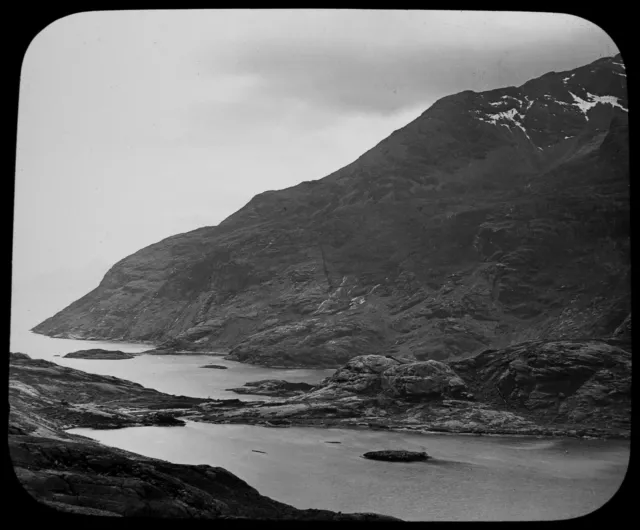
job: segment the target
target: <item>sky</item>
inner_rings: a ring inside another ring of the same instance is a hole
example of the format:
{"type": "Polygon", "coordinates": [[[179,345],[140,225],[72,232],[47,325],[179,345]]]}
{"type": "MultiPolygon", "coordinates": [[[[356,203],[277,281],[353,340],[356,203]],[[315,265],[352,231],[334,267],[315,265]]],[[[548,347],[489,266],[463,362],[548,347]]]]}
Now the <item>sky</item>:
{"type": "Polygon", "coordinates": [[[61,18],[42,30],[31,43],[23,60],[19,98],[14,220],[12,322],[31,327],[96,287],[111,265],[130,254],[165,237],[221,222],[259,193],[321,178],[348,164],[397,129],[409,123],[441,97],[465,90],[480,91],[523,83],[546,72],[568,70],[619,52],[611,38],[592,22],[570,15],[541,13],[327,10],[173,10],[88,12],[61,18]]]}

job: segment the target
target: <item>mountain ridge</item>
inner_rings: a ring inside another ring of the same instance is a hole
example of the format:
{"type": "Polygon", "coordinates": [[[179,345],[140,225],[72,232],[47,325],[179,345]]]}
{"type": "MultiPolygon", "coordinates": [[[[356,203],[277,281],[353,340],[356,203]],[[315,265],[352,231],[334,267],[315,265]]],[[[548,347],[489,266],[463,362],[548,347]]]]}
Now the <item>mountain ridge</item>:
{"type": "Polygon", "coordinates": [[[284,366],[337,366],[360,354],[390,353],[415,360],[465,357],[486,348],[536,338],[563,338],[610,335],[630,312],[629,279],[628,112],[624,67],[618,54],[569,71],[546,74],[521,85],[482,92],[466,91],[442,98],[406,126],[398,130],[346,166],[319,180],[304,182],[284,190],[263,192],[216,226],[174,235],[116,262],[95,289],[32,330],[53,336],[160,342],[160,351],[199,351],[228,346],[233,359],[251,363],[284,366]]]}

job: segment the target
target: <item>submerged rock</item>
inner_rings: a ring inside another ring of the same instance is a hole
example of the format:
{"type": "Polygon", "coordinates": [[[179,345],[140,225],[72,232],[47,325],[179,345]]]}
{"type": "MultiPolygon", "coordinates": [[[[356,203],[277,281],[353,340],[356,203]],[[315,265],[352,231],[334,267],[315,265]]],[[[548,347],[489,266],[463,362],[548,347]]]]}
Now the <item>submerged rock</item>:
{"type": "Polygon", "coordinates": [[[202,368],[221,369],[228,369],[228,367],[227,366],[212,364],[208,364],[210,365],[205,365],[200,367],[202,368]]]}
{"type": "Polygon", "coordinates": [[[99,349],[88,349],[69,353],[63,356],[66,358],[88,359],[103,360],[109,360],[130,359],[135,357],[135,355],[130,353],[120,351],[99,349]]]}
{"type": "Polygon", "coordinates": [[[383,450],[381,451],[374,451],[365,453],[361,456],[368,459],[398,462],[425,461],[431,458],[426,452],[419,452],[403,450],[383,450]]]}

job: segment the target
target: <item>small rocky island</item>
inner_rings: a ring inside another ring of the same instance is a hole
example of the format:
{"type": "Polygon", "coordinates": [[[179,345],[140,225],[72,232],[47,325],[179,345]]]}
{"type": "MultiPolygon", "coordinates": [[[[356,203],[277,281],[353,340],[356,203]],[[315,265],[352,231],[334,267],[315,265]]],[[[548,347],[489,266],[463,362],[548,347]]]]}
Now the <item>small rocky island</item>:
{"type": "Polygon", "coordinates": [[[362,456],[367,459],[376,460],[395,462],[402,462],[425,461],[429,460],[431,457],[425,452],[419,452],[403,450],[383,450],[379,451],[373,451],[365,453],[362,456]]]}
{"type": "Polygon", "coordinates": [[[283,380],[260,380],[246,383],[243,387],[232,388],[226,390],[240,394],[261,395],[280,397],[290,397],[300,395],[313,390],[317,387],[306,382],[290,382],[283,380]]]}
{"type": "Polygon", "coordinates": [[[207,365],[200,366],[202,367],[200,368],[217,369],[228,369],[228,367],[226,366],[214,364],[209,364],[207,365]]]}
{"type": "Polygon", "coordinates": [[[135,354],[115,350],[93,349],[89,349],[85,350],[81,350],[64,355],[64,358],[84,359],[105,360],[118,360],[131,359],[135,357],[135,354]]]}

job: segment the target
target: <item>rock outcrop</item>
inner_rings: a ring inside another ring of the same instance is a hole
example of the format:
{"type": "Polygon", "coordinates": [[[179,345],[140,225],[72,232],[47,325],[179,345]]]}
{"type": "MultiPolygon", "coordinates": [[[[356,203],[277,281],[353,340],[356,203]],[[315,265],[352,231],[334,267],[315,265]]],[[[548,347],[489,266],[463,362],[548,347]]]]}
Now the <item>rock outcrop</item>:
{"type": "Polygon", "coordinates": [[[227,408],[205,405],[200,420],[221,423],[247,423],[271,426],[294,425],[357,426],[398,430],[432,431],[458,433],[628,437],[630,432],[631,376],[631,353],[604,341],[589,340],[575,341],[529,342],[499,350],[489,350],[467,360],[445,363],[435,361],[400,363],[386,357],[370,355],[354,358],[312,390],[287,399],[265,403],[243,403],[227,408]]]}
{"type": "Polygon", "coordinates": [[[228,389],[226,390],[241,394],[262,395],[280,397],[289,397],[302,394],[314,389],[317,386],[302,382],[290,382],[283,380],[260,380],[247,383],[242,387],[228,389]]]}
{"type": "Polygon", "coordinates": [[[133,382],[110,376],[97,375],[66,367],[42,359],[31,359],[27,354],[11,353],[9,375],[10,423],[22,432],[41,434],[49,434],[51,429],[65,429],[73,427],[82,427],[98,429],[109,429],[140,425],[183,425],[176,417],[182,415],[207,400],[192,397],[168,395],[133,382]]]}
{"type": "Polygon", "coordinates": [[[116,351],[100,349],[89,349],[69,353],[63,356],[66,358],[88,359],[105,360],[109,360],[130,359],[136,356],[133,354],[120,351],[116,351]]]}
{"type": "Polygon", "coordinates": [[[438,361],[431,360],[422,362],[394,366],[382,373],[381,381],[382,391],[392,397],[403,399],[408,401],[423,400],[430,397],[449,397],[456,398],[466,396],[466,385],[448,365],[438,361]]]}
{"type": "Polygon", "coordinates": [[[425,452],[420,452],[401,450],[383,450],[379,451],[373,451],[365,453],[361,456],[368,459],[375,460],[399,462],[428,461],[431,457],[425,452]]]}
{"type": "Polygon", "coordinates": [[[610,337],[630,312],[630,222],[628,112],[625,68],[617,55],[565,72],[552,72],[521,85],[478,93],[468,91],[442,98],[412,122],[398,130],[349,165],[320,180],[260,194],[222,223],[165,239],[117,262],[94,290],[33,329],[49,336],[154,342],[160,346],[157,352],[229,350],[231,360],[270,366],[341,366],[356,355],[385,354],[413,361],[459,359],[489,348],[494,349],[529,340],[555,340],[610,337]]]}
{"type": "Polygon", "coordinates": [[[531,416],[542,422],[595,425],[613,431],[626,431],[630,428],[631,386],[631,353],[607,342],[592,340],[572,340],[547,342],[535,341],[509,347],[499,351],[489,351],[466,360],[450,363],[451,367],[463,378],[479,400],[494,404],[502,403],[513,411],[525,411],[531,416]]]}
{"type": "Polygon", "coordinates": [[[344,514],[323,510],[301,510],[264,496],[245,482],[223,468],[204,465],[179,465],[104,446],[87,438],[66,433],[65,429],[79,426],[94,427],[101,424],[99,418],[122,421],[129,417],[130,425],[139,424],[142,417],[149,419],[150,411],[162,409],[178,409],[184,414],[205,400],[167,395],[115,377],[93,375],[16,353],[10,355],[10,382],[9,453],[16,477],[25,490],[37,501],[57,511],[88,515],[215,519],[290,519],[294,520],[353,521],[398,520],[392,517],[373,514],[344,514]]]}
{"type": "Polygon", "coordinates": [[[204,465],[179,465],[104,446],[82,437],[69,436],[64,440],[32,435],[14,434],[9,436],[9,449],[16,476],[28,493],[38,501],[58,511],[90,515],[163,518],[230,519],[277,519],[339,521],[355,521],[398,520],[392,517],[372,514],[340,514],[326,510],[301,510],[264,496],[245,482],[223,468],[204,465]]]}

